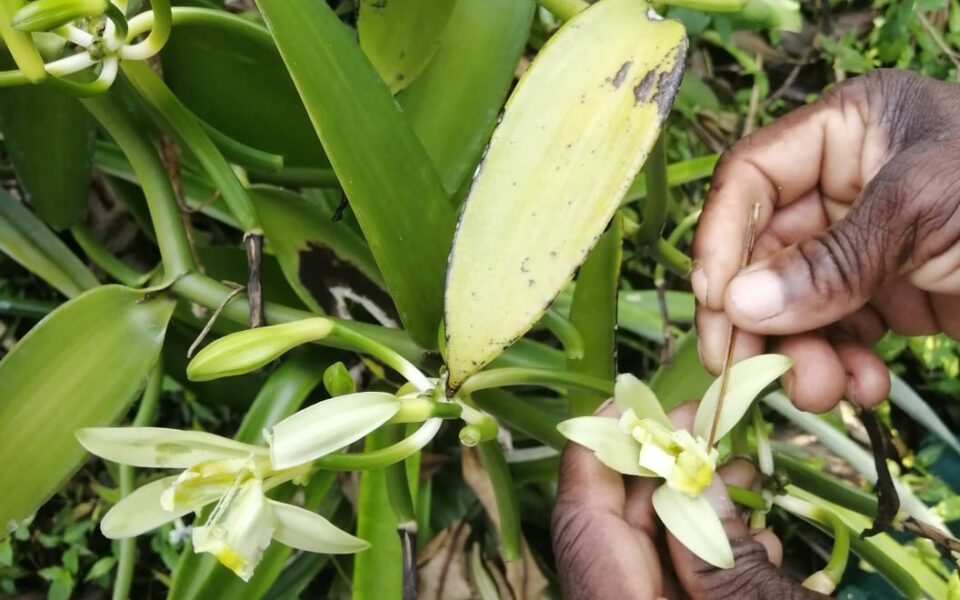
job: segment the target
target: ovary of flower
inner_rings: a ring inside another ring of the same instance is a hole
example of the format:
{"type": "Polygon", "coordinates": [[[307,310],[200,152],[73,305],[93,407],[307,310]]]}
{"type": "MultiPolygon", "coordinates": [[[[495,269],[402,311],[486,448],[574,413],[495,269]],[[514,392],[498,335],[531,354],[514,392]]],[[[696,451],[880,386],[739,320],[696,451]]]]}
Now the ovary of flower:
{"type": "Polygon", "coordinates": [[[620,429],[629,434],[640,444],[639,465],[665,479],[667,485],[692,497],[699,496],[710,483],[715,470],[718,453],[714,448],[708,451],[706,442],[701,438],[695,438],[685,430],[673,430],[651,418],[638,419],[632,410],[627,409],[620,419],[620,429]]]}

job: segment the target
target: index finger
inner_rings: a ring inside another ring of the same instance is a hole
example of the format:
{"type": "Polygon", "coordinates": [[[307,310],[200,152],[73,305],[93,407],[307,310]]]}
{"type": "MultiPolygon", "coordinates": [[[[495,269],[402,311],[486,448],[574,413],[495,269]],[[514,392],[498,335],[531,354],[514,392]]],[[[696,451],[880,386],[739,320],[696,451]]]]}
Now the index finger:
{"type": "Polygon", "coordinates": [[[858,79],[837,87],[817,102],[796,110],[740,141],[724,154],[714,174],[712,185],[694,238],[693,251],[696,266],[692,278],[693,289],[700,303],[715,311],[722,310],[727,285],[740,268],[743,241],[754,204],[759,202],[758,236],[769,223],[776,209],[788,205],[818,187],[827,198],[855,198],[863,181],[863,149],[868,119],[868,107],[858,79]]]}

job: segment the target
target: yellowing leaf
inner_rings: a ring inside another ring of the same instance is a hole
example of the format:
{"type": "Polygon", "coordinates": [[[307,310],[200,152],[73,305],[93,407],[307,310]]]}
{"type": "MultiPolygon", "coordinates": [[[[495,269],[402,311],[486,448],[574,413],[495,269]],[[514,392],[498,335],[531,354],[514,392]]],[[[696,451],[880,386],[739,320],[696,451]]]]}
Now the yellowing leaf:
{"type": "MultiPolygon", "coordinates": [[[[731,367],[725,396],[714,439],[719,440],[736,425],[761,391],[791,368],[793,362],[787,356],[776,354],[764,354],[747,359],[731,367]]],[[[698,408],[693,427],[693,435],[708,439],[716,410],[721,384],[721,378],[717,378],[704,395],[698,408]]]]}
{"type": "Polygon", "coordinates": [[[548,42],[514,91],[469,193],[451,254],[445,291],[446,356],[451,386],[456,387],[467,377],[481,368],[536,323],[602,233],[656,139],[680,81],[687,44],[683,27],[677,22],[661,20],[646,3],[638,0],[603,0],[572,19],[548,42]]]}

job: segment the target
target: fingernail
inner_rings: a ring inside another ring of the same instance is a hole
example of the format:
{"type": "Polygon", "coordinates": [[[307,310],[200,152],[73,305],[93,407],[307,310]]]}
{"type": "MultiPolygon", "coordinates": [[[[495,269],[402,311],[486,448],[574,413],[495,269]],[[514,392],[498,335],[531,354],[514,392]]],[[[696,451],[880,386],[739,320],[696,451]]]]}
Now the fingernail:
{"type": "Polygon", "coordinates": [[[702,304],[706,305],[708,301],[708,281],[706,276],[699,261],[694,261],[691,276],[691,286],[696,297],[702,304]]]}
{"type": "Polygon", "coordinates": [[[732,308],[745,317],[754,321],[762,321],[775,316],[784,310],[784,297],[782,288],[779,278],[770,271],[765,269],[743,273],[732,280],[729,290],[729,296],[732,308]]]}

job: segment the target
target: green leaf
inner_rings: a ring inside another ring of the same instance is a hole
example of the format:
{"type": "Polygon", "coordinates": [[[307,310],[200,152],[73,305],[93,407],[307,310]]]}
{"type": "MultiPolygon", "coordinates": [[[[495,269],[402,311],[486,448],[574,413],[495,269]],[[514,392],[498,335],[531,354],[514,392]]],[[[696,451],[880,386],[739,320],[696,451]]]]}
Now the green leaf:
{"type": "MultiPolygon", "coordinates": [[[[384,469],[364,470],[360,476],[359,494],[357,504],[357,536],[371,543],[371,548],[355,556],[352,583],[352,600],[393,600],[402,598],[402,563],[400,542],[396,530],[397,520],[393,513],[389,500],[384,469]]],[[[384,447],[386,431],[381,429],[367,437],[364,447],[365,453],[384,447]]]]}
{"type": "MultiPolygon", "coordinates": [[[[136,396],[158,358],[166,327],[174,306],[173,300],[162,294],[151,295],[117,286],[104,286],[86,293],[58,308],[28,333],[0,363],[0,488],[8,491],[0,508],[0,523],[8,524],[31,515],[79,466],[87,454],[74,437],[74,432],[85,427],[109,425],[118,420],[136,396]]],[[[11,528],[4,528],[0,536],[5,536],[11,528]]]]}
{"type": "MultiPolygon", "coordinates": [[[[792,367],[792,361],[789,357],[778,354],[764,354],[746,359],[734,365],[730,369],[723,403],[713,439],[718,440],[724,437],[740,420],[763,389],[775,381],[792,367]]],[[[697,411],[692,431],[695,436],[708,439],[716,414],[722,380],[718,377],[703,396],[697,411]]]]}
{"type": "Polygon", "coordinates": [[[362,392],[329,399],[305,408],[274,425],[271,431],[271,463],[275,469],[284,469],[306,463],[344,447],[360,439],[386,422],[400,409],[400,401],[391,394],[376,392],[362,392]]]}
{"type": "Polygon", "coordinates": [[[368,295],[375,295],[384,284],[372,255],[363,238],[345,223],[332,221],[332,213],[313,198],[272,187],[256,186],[249,190],[259,212],[269,249],[274,253],[287,280],[303,303],[316,312],[324,313],[323,303],[329,299],[330,289],[347,281],[357,288],[369,280],[371,289],[358,289],[368,295]]]}
{"type": "Polygon", "coordinates": [[[668,411],[685,402],[701,398],[714,380],[713,376],[705,370],[700,361],[697,346],[696,331],[692,330],[679,339],[672,361],[669,365],[662,365],[654,374],[650,380],[650,386],[659,400],[664,410],[668,411]]]}
{"type": "Polygon", "coordinates": [[[361,0],[357,22],[360,46],[391,91],[395,93],[410,84],[424,69],[439,46],[441,36],[454,8],[456,0],[433,0],[427,3],[420,0],[361,0]]]}
{"type": "Polygon", "coordinates": [[[439,173],[447,192],[454,195],[473,171],[489,138],[514,78],[515,70],[525,47],[535,8],[534,0],[458,0],[441,39],[439,49],[423,73],[408,87],[398,95],[398,100],[439,173]]]}
{"type": "MultiPolygon", "coordinates": [[[[570,321],[580,333],[583,341],[584,351],[582,358],[567,359],[567,369],[572,372],[610,380],[614,379],[617,370],[615,365],[618,291],[622,251],[622,219],[618,214],[580,269],[577,278],[578,284],[573,295],[570,311],[570,321]]],[[[568,397],[571,416],[591,415],[607,397],[603,394],[584,390],[570,390],[568,397]]]]}
{"type": "Polygon", "coordinates": [[[566,438],[593,451],[599,460],[612,469],[624,474],[647,477],[654,476],[652,472],[639,466],[640,444],[630,435],[620,430],[618,419],[607,417],[587,416],[574,418],[562,422],[556,427],[566,438]]]}
{"type": "Polygon", "coordinates": [[[84,578],[84,582],[88,582],[97,579],[107,574],[112,570],[116,563],[116,558],[112,556],[106,556],[97,560],[91,567],[84,578]]]}
{"type": "Polygon", "coordinates": [[[902,379],[895,374],[891,373],[891,388],[889,396],[891,402],[920,424],[927,428],[929,432],[938,437],[960,455],[960,443],[958,443],[957,438],[939,416],[919,394],[902,379]]]}
{"type": "Polygon", "coordinates": [[[97,286],[98,282],[94,276],[63,242],[18,201],[0,188],[0,250],[68,297],[74,297],[86,290],[97,286]]]}
{"type": "Polygon", "coordinates": [[[444,272],[454,224],[454,214],[439,179],[427,155],[392,96],[343,25],[326,3],[309,0],[259,0],[259,5],[348,198],[403,321],[415,341],[428,348],[435,346],[440,318],[444,272]]]}
{"type": "Polygon", "coordinates": [[[164,79],[179,99],[202,120],[233,138],[254,147],[284,156],[286,165],[321,166],[327,163],[321,144],[311,129],[309,118],[269,33],[264,27],[248,19],[219,10],[175,7],[173,15],[175,27],[161,54],[164,79]]]}
{"type": "Polygon", "coordinates": [[[3,133],[5,147],[13,164],[23,191],[36,212],[54,230],[65,230],[80,221],[86,206],[89,192],[95,131],[93,120],[77,99],[62,91],[49,86],[26,85],[0,91],[0,129],[3,133]]]}
{"type": "Polygon", "coordinates": [[[682,543],[690,551],[713,566],[723,569],[728,569],[734,567],[734,556],[726,533],[720,520],[712,506],[704,496],[691,497],[664,484],[654,491],[652,501],[654,509],[668,531],[682,543]]]}
{"type": "Polygon", "coordinates": [[[571,277],[609,221],[658,136],[680,81],[687,44],[684,30],[678,22],[650,19],[647,4],[633,0],[606,0],[588,8],[564,25],[539,54],[509,99],[504,117],[495,132],[466,202],[451,255],[445,294],[446,357],[453,388],[485,365],[532,326],[571,277]]]}

